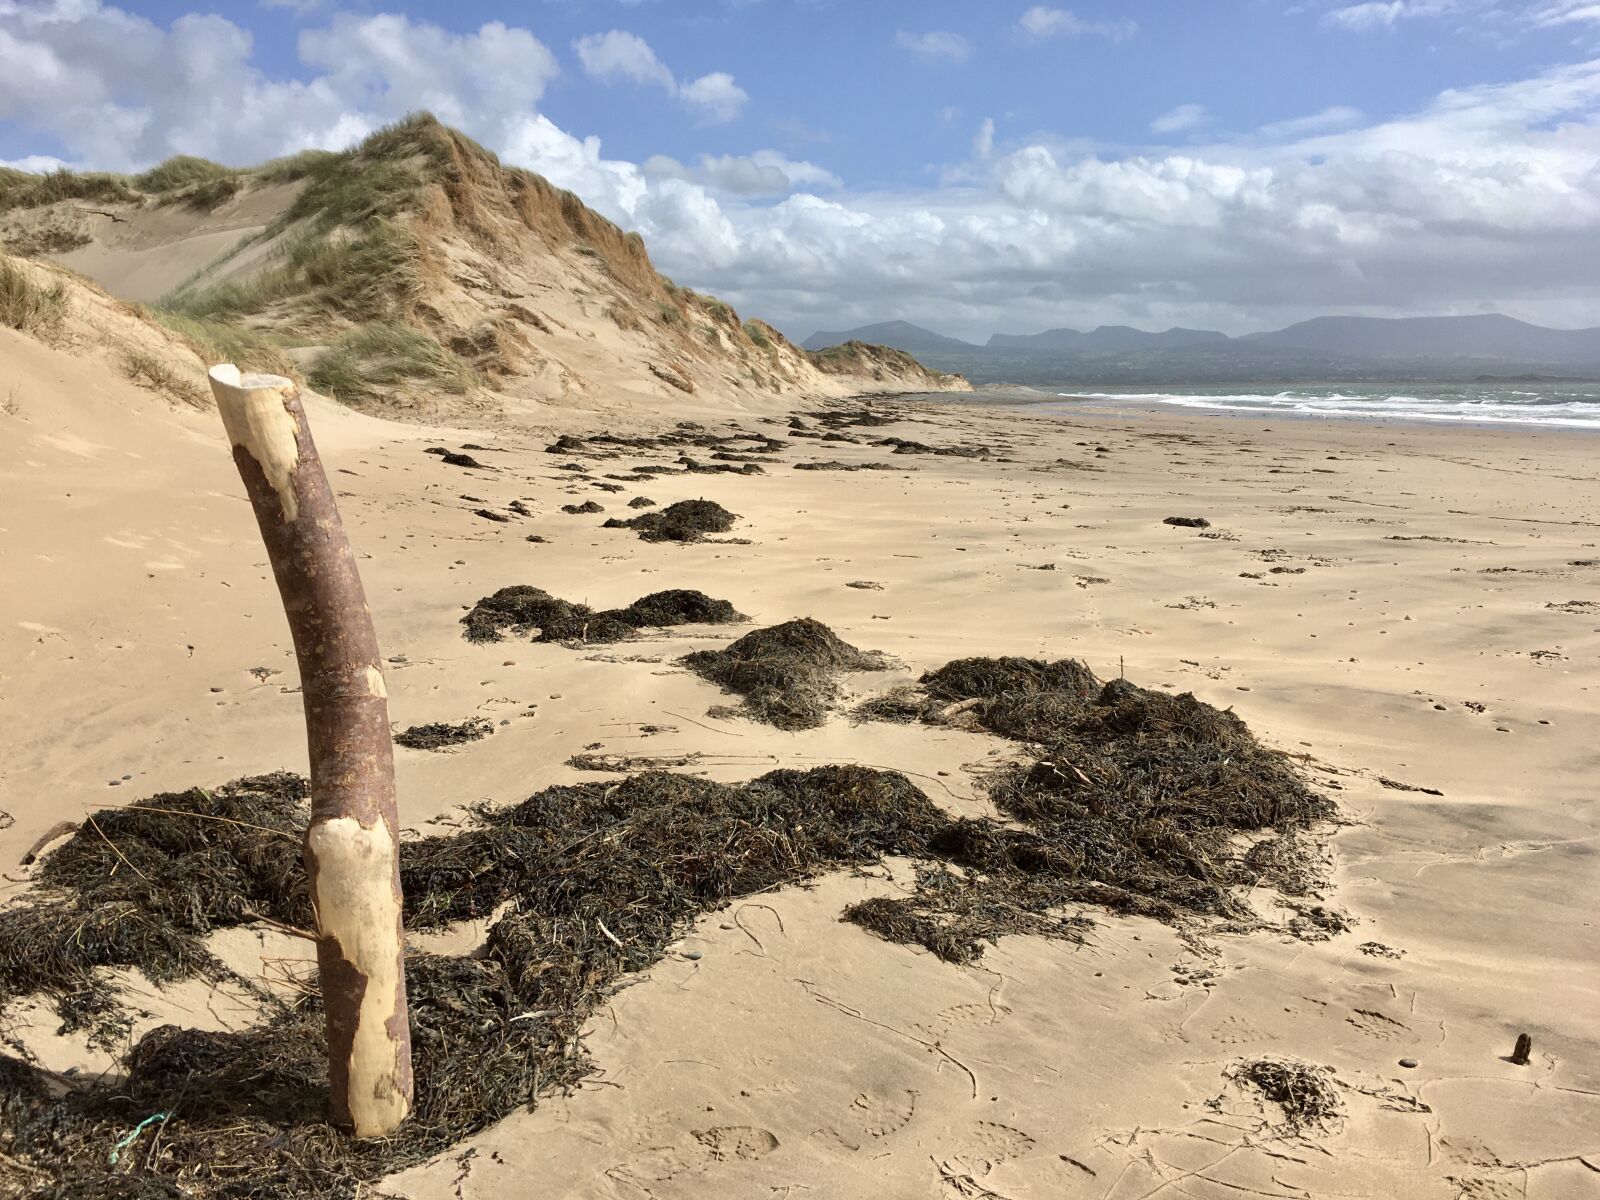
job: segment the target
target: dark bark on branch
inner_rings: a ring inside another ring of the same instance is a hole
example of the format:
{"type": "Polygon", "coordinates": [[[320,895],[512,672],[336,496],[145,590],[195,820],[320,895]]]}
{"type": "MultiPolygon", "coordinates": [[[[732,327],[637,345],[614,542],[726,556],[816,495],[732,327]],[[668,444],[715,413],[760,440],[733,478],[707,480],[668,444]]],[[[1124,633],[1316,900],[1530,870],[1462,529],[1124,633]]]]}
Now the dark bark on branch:
{"type": "Polygon", "coordinates": [[[319,969],[327,1023],[331,1118],[360,1137],[391,1133],[410,1111],[412,1080],[403,962],[397,816],[392,745],[379,649],[354,558],[294,384],[274,376],[241,376],[234,367],[214,367],[211,381],[278,585],[300,667],[313,799],[303,854],[317,920],[319,969]]]}

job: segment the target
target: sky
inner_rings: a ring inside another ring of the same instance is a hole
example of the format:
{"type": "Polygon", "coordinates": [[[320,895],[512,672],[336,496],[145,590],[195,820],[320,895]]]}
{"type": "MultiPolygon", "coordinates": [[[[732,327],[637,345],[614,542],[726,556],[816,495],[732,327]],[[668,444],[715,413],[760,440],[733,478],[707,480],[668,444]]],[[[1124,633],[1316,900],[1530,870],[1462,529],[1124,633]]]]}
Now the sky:
{"type": "Polygon", "coordinates": [[[544,174],[646,241],[656,265],[680,284],[717,295],[792,335],[901,318],[959,338],[1114,324],[1252,331],[1331,312],[1382,316],[1498,312],[1562,327],[1600,325],[1600,6],[1588,0],[1079,0],[1070,6],[994,0],[355,0],[123,0],[0,0],[0,161],[25,168],[140,169],[178,152],[244,165],[307,147],[341,148],[410,111],[427,108],[516,164],[544,174]]]}

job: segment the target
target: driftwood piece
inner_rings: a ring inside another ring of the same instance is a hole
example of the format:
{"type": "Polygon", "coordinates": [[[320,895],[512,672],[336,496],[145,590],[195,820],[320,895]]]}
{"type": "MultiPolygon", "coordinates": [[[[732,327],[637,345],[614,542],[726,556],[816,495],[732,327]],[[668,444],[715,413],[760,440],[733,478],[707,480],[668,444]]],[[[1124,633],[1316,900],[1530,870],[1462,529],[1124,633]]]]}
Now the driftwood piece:
{"type": "Polygon", "coordinates": [[[1512,1053],[1507,1060],[1515,1065],[1524,1066],[1529,1065],[1531,1059],[1532,1043],[1530,1035],[1524,1032],[1519,1034],[1512,1053]]]}
{"type": "Polygon", "coordinates": [[[332,1121],[360,1137],[381,1136],[396,1128],[411,1109],[412,1079],[403,959],[397,813],[387,696],[377,641],[355,561],[295,386],[287,378],[242,374],[231,363],[210,370],[211,385],[276,578],[299,664],[309,753],[312,805],[303,858],[317,920],[318,961],[326,1016],[332,1121]]]}

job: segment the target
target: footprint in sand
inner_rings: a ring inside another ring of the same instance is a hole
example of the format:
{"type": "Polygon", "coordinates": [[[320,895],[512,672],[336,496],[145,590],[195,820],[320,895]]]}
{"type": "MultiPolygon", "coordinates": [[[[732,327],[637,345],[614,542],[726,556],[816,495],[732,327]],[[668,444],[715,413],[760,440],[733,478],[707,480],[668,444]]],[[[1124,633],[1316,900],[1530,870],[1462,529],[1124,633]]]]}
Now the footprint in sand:
{"type": "Polygon", "coordinates": [[[1366,1035],[1375,1039],[1388,1041],[1398,1039],[1410,1033],[1409,1027],[1377,1010],[1358,1009],[1345,1020],[1366,1035]]]}
{"type": "Polygon", "coordinates": [[[1220,1044],[1236,1044],[1260,1042],[1265,1036],[1261,1030],[1247,1020],[1238,1016],[1229,1016],[1218,1023],[1211,1035],[1212,1039],[1220,1044]]]}
{"type": "Polygon", "coordinates": [[[866,1093],[859,1094],[852,1103],[850,1116],[859,1122],[866,1137],[876,1139],[892,1135],[905,1127],[916,1113],[917,1092],[907,1089],[896,1096],[887,1098],[866,1093]]]}
{"type": "Polygon", "coordinates": [[[968,1145],[957,1157],[975,1174],[981,1176],[1008,1162],[1027,1154],[1037,1144],[1034,1138],[1017,1128],[995,1122],[979,1121],[968,1145]]]}
{"type": "Polygon", "coordinates": [[[721,1163],[738,1160],[752,1161],[762,1159],[780,1145],[778,1138],[768,1130],[747,1126],[719,1126],[690,1132],[695,1144],[683,1146],[668,1145],[649,1147],[605,1171],[606,1176],[648,1191],[648,1184],[665,1182],[683,1174],[703,1171],[721,1163]]]}
{"type": "Polygon", "coordinates": [[[748,1126],[720,1126],[701,1131],[692,1131],[694,1137],[714,1161],[720,1162],[732,1159],[759,1160],[777,1148],[780,1143],[776,1136],[767,1130],[748,1126]]]}
{"type": "Polygon", "coordinates": [[[996,1024],[1008,1017],[1012,1011],[1008,1006],[973,1003],[954,1005],[941,1010],[936,1018],[938,1028],[944,1030],[996,1024]]]}
{"type": "Polygon", "coordinates": [[[947,1196],[987,1196],[996,1194],[977,1182],[1005,1163],[1029,1153],[1037,1145],[1034,1138],[1017,1128],[996,1122],[979,1121],[965,1148],[939,1164],[939,1171],[947,1196]]]}
{"type": "Polygon", "coordinates": [[[869,1142],[891,1136],[907,1126],[915,1115],[918,1092],[907,1089],[886,1097],[865,1092],[857,1095],[838,1123],[818,1130],[812,1136],[843,1150],[852,1152],[861,1150],[869,1142]]]}

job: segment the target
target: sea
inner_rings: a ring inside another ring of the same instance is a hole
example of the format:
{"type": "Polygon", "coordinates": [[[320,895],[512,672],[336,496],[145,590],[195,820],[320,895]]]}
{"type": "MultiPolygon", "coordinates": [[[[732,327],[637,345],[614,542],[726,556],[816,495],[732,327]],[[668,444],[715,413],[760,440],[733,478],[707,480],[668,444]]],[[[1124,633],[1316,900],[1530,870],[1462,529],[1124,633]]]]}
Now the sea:
{"type": "Polygon", "coordinates": [[[1308,385],[1285,386],[1282,390],[1225,385],[1161,388],[1114,388],[1094,391],[1039,388],[1033,403],[1050,404],[1051,391],[1064,407],[1081,407],[1085,401],[1122,405],[1155,405],[1220,412],[1330,419],[1446,423],[1600,430],[1600,383],[1590,382],[1499,382],[1308,385]]]}

